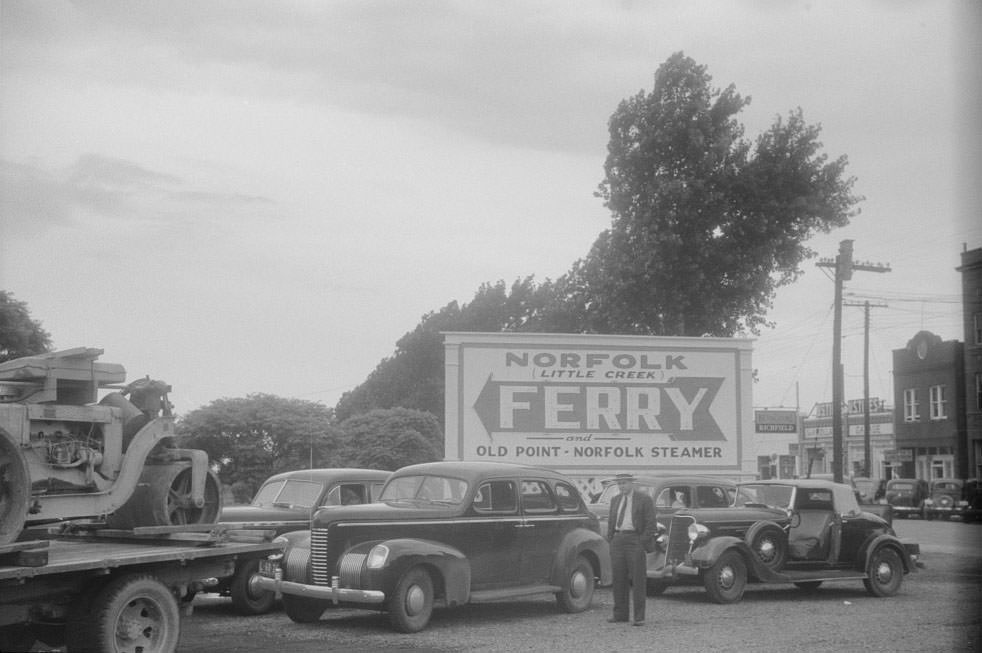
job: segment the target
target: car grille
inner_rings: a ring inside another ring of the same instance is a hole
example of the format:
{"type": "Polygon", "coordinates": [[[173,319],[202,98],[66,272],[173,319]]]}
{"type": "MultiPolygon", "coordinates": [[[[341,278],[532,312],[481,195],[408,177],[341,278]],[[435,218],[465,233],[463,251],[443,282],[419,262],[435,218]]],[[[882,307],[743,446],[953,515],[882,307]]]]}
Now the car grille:
{"type": "Polygon", "coordinates": [[[668,521],[667,527],[668,531],[666,535],[667,547],[666,562],[670,564],[678,564],[684,561],[690,549],[690,543],[688,535],[688,529],[691,524],[695,523],[695,519],[690,516],[680,515],[676,515],[671,517],[668,521]]]}
{"type": "Polygon", "coordinates": [[[364,560],[367,556],[364,554],[352,554],[350,553],[342,557],[339,570],[339,581],[341,587],[352,588],[361,588],[361,573],[364,560]]]}
{"type": "Polygon", "coordinates": [[[331,574],[329,569],[327,556],[328,542],[328,532],[326,528],[313,529],[311,533],[310,553],[311,579],[314,585],[331,585],[331,574]]]}

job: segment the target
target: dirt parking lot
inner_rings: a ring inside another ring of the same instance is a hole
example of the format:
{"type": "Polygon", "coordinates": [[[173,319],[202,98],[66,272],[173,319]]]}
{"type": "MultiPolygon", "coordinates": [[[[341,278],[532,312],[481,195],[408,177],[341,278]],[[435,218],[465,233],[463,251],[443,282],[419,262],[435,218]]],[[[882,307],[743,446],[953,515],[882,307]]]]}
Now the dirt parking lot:
{"type": "Polygon", "coordinates": [[[868,596],[860,582],[829,583],[810,595],[790,586],[751,586],[740,604],[721,606],[709,602],[701,586],[671,588],[661,597],[649,599],[648,623],[644,629],[606,622],[613,604],[609,589],[598,589],[592,610],[574,615],[560,613],[551,597],[437,610],[429,627],[420,634],[406,635],[391,631],[385,615],[363,611],[328,611],[317,624],[294,625],[281,611],[249,619],[234,615],[228,600],[206,595],[197,599],[195,613],[185,620],[181,650],[190,653],[224,651],[294,653],[321,651],[610,651],[650,650],[655,641],[658,649],[691,652],[753,650],[760,652],[810,651],[894,651],[941,652],[979,650],[982,601],[982,556],[977,547],[982,538],[982,524],[901,520],[895,525],[900,536],[920,542],[928,568],[907,578],[900,595],[883,600],[868,596]]]}

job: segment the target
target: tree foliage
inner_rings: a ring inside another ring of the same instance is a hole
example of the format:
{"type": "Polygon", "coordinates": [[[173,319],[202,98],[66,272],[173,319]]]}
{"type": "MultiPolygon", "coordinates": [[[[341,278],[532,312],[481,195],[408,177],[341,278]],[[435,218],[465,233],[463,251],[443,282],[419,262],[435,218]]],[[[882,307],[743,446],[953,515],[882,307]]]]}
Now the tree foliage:
{"type": "Polygon", "coordinates": [[[0,290],[0,363],[18,358],[47,352],[51,350],[51,338],[49,333],[42,328],[41,322],[32,318],[26,302],[15,300],[13,294],[6,291],[0,290]]]}
{"type": "Polygon", "coordinates": [[[758,333],[777,289],[794,281],[801,273],[800,264],[815,253],[804,244],[811,235],[846,225],[860,199],[851,193],[855,178],[845,178],[846,156],[829,161],[818,139],[821,127],[807,124],[800,109],[777,121],[751,145],[744,137],[744,129],[735,117],[751,100],[738,95],[732,85],[722,91],[713,88],[705,67],[677,52],[657,70],[654,89],[623,100],[609,121],[610,138],[604,178],[598,192],[612,213],[612,226],[598,238],[587,258],[577,263],[562,282],[567,298],[577,297],[585,331],[682,336],[730,336],[743,329],[758,333]]]}
{"type": "Polygon", "coordinates": [[[341,444],[339,458],[344,466],[377,469],[394,470],[406,465],[443,459],[443,432],[437,419],[433,413],[403,408],[377,409],[348,418],[339,424],[341,444]]]}
{"type": "Polygon", "coordinates": [[[529,276],[508,286],[503,281],[483,284],[469,305],[453,302],[424,316],[418,326],[398,340],[395,353],[380,363],[363,384],[343,396],[335,409],[340,420],[379,407],[405,406],[443,415],[443,331],[519,331],[687,336],[732,336],[743,330],[758,334],[777,290],[799,278],[802,263],[815,253],[805,245],[810,236],[847,224],[861,198],[852,194],[855,179],[845,176],[846,156],[830,160],[819,143],[820,126],[806,124],[800,108],[775,122],[751,143],[736,116],[750,103],[731,86],[723,90],[713,88],[706,67],[677,52],[658,68],[652,92],[641,92],[622,101],[610,119],[605,175],[597,192],[612,213],[611,227],[600,234],[589,252],[558,279],[537,283],[529,276]]]}
{"type": "Polygon", "coordinates": [[[246,483],[253,492],[263,480],[276,473],[310,467],[312,462],[314,467],[337,466],[339,444],[337,431],[333,424],[333,410],[320,403],[265,394],[252,394],[244,398],[221,398],[180,418],[177,427],[178,434],[186,439],[185,446],[202,449],[208,453],[224,484],[246,483]]]}

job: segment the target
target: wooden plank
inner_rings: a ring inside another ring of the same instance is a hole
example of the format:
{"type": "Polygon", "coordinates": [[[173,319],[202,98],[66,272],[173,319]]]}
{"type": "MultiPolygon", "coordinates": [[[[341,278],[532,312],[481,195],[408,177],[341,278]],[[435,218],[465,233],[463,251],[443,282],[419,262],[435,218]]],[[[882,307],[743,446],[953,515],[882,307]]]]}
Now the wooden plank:
{"type": "Polygon", "coordinates": [[[48,564],[48,541],[24,541],[0,546],[0,566],[16,566],[39,567],[48,564]]]}

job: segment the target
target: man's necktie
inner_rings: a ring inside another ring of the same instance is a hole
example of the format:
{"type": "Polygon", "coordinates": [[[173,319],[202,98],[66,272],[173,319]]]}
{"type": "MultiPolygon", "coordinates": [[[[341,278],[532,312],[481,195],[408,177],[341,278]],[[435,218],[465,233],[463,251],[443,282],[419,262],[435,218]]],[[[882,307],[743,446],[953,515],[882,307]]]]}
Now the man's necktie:
{"type": "Polygon", "coordinates": [[[624,518],[626,510],[628,499],[627,495],[621,495],[621,502],[619,508],[619,512],[616,524],[616,528],[619,529],[621,528],[624,518]]]}

